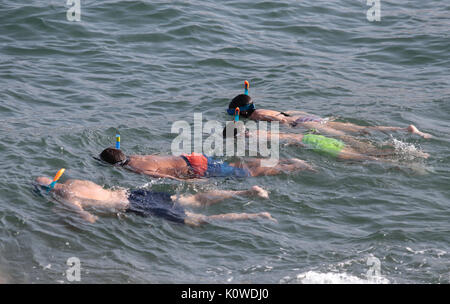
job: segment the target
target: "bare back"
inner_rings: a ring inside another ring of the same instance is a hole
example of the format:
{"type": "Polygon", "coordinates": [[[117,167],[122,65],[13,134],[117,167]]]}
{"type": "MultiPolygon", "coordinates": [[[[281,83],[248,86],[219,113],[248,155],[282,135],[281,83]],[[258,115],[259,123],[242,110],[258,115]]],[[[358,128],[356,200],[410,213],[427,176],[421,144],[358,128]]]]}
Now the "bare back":
{"type": "Polygon", "coordinates": [[[110,190],[104,189],[100,186],[92,182],[88,181],[71,179],[62,184],[57,185],[55,189],[58,194],[69,203],[77,202],[84,207],[91,206],[95,207],[112,208],[119,210],[126,208],[128,205],[127,190],[110,190]]]}
{"type": "Polygon", "coordinates": [[[189,173],[189,168],[187,164],[181,157],[177,156],[170,156],[148,155],[143,156],[133,155],[130,159],[127,165],[131,168],[140,173],[151,175],[157,174],[170,176],[182,178],[187,177],[189,173]]]}
{"type": "Polygon", "coordinates": [[[256,121],[279,121],[280,123],[293,124],[299,119],[309,115],[305,112],[296,111],[284,112],[277,111],[273,110],[261,109],[256,109],[249,118],[256,121]]]}

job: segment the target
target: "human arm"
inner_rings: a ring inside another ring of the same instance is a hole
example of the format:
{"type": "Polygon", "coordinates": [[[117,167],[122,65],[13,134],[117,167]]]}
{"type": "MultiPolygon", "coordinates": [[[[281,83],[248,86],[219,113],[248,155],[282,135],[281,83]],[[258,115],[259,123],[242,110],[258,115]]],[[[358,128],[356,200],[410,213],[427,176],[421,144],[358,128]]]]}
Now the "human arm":
{"type": "Polygon", "coordinates": [[[262,109],[258,109],[260,110],[255,110],[250,117],[250,119],[258,121],[277,121],[281,123],[288,123],[289,121],[288,117],[282,113],[277,111],[268,110],[262,109]]]}
{"type": "Polygon", "coordinates": [[[74,211],[84,220],[90,223],[95,223],[98,218],[98,217],[83,209],[81,202],[75,199],[69,199],[64,202],[64,206],[65,205],[70,208],[74,211]]]}
{"type": "Polygon", "coordinates": [[[183,181],[183,179],[178,178],[171,175],[159,173],[159,172],[152,171],[148,170],[144,170],[144,171],[139,172],[142,173],[152,177],[159,178],[167,178],[179,181],[183,181]]]}
{"type": "Polygon", "coordinates": [[[184,178],[186,179],[178,178],[176,177],[171,175],[159,173],[160,172],[150,171],[147,170],[139,172],[155,178],[167,178],[172,179],[178,181],[198,182],[197,181],[205,182],[207,180],[200,178],[184,178]]]}

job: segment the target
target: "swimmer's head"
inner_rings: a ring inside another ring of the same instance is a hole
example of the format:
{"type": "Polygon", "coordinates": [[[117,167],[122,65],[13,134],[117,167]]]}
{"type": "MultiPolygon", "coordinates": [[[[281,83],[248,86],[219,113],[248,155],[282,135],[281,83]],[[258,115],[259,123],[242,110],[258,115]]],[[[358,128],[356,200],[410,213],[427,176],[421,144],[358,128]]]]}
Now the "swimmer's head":
{"type": "Polygon", "coordinates": [[[234,137],[235,138],[239,136],[245,135],[247,138],[249,135],[248,129],[247,131],[242,123],[236,124],[232,122],[229,122],[224,128],[222,134],[223,134],[223,138],[230,138],[234,137]]]}
{"type": "Polygon", "coordinates": [[[49,179],[51,178],[40,176],[42,177],[37,177],[35,181],[38,185],[43,186],[48,186],[52,183],[52,179],[49,179]]]}
{"type": "Polygon", "coordinates": [[[126,155],[120,150],[119,149],[111,148],[107,148],[101,152],[100,156],[101,160],[102,160],[108,163],[115,165],[124,163],[127,159],[126,155]]]}
{"type": "Polygon", "coordinates": [[[231,115],[235,115],[234,109],[239,108],[240,112],[240,116],[247,118],[251,116],[255,109],[254,105],[250,96],[245,94],[241,94],[233,98],[233,99],[230,103],[227,112],[231,115]]]}
{"type": "Polygon", "coordinates": [[[223,130],[223,138],[230,137],[236,137],[238,132],[237,126],[236,128],[234,124],[235,123],[230,123],[226,125],[223,130]]]}
{"type": "MultiPolygon", "coordinates": [[[[34,187],[33,192],[40,196],[44,196],[46,193],[47,195],[50,190],[49,186],[52,182],[52,180],[50,178],[41,176],[42,177],[37,177],[33,183],[32,184],[34,187]]],[[[60,185],[56,185],[55,187],[59,186],[60,185]]]]}

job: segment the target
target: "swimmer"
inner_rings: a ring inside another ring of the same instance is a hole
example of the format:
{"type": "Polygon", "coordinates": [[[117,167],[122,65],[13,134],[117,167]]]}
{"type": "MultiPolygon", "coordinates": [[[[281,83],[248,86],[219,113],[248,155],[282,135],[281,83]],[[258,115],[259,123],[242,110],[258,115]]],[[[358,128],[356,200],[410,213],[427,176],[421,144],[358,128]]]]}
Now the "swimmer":
{"type": "Polygon", "coordinates": [[[420,132],[413,124],[405,128],[399,127],[377,126],[361,126],[354,124],[341,122],[329,121],[329,119],[316,116],[300,111],[289,111],[283,112],[264,109],[256,109],[250,96],[245,94],[242,94],[235,97],[230,103],[227,112],[228,114],[233,115],[236,108],[239,108],[241,116],[247,118],[257,121],[278,121],[283,124],[287,124],[294,127],[297,126],[301,126],[309,129],[314,128],[322,132],[330,135],[341,136],[347,133],[369,133],[371,130],[384,132],[403,131],[418,135],[424,138],[431,138],[431,134],[420,132]]]}
{"type": "MultiPolygon", "coordinates": [[[[396,150],[392,148],[384,149],[380,149],[369,143],[359,141],[349,136],[340,136],[341,140],[320,135],[314,134],[303,134],[283,133],[279,132],[278,136],[280,140],[286,140],[311,149],[316,152],[337,158],[343,160],[377,160],[375,161],[386,160],[382,158],[396,155],[396,150]]],[[[273,133],[265,131],[259,130],[254,132],[245,132],[245,136],[261,136],[267,138],[271,138],[273,133]]],[[[422,152],[417,152],[416,156],[425,158],[429,158],[429,154],[422,152]]],[[[237,128],[234,128],[234,131],[229,130],[229,134],[237,135],[237,128]]],[[[224,137],[226,137],[227,132],[226,127],[223,132],[224,137]]]]}
{"type": "MultiPolygon", "coordinates": [[[[88,222],[93,223],[99,218],[85,209],[95,208],[116,213],[121,212],[132,213],[146,217],[151,216],[160,217],[175,223],[185,224],[191,226],[198,226],[216,220],[223,220],[228,221],[253,219],[262,218],[271,220],[276,222],[269,213],[265,212],[255,213],[230,213],[207,216],[202,214],[195,213],[185,210],[185,207],[200,207],[212,205],[237,196],[257,197],[267,199],[269,195],[267,191],[257,186],[253,186],[249,190],[237,191],[230,191],[219,190],[191,195],[182,195],[178,196],[163,192],[156,192],[142,189],[132,190],[108,190],[90,181],[71,179],[63,183],[57,184],[51,191],[61,200],[58,200],[72,209],[83,219],[88,222]]],[[[35,182],[43,188],[47,189],[48,185],[51,183],[51,179],[47,177],[38,177],[35,182]]]]}
{"type": "Polygon", "coordinates": [[[127,156],[120,150],[112,148],[106,148],[100,155],[100,159],[108,163],[116,166],[128,168],[134,172],[139,173],[158,178],[169,178],[179,180],[193,179],[207,177],[247,177],[271,175],[275,175],[283,173],[304,170],[316,171],[312,167],[304,161],[297,159],[280,160],[276,166],[270,167],[263,167],[261,164],[261,159],[252,158],[241,161],[230,163],[200,154],[196,153],[188,154],[184,154],[180,156],[138,155],[133,155],[127,156]]]}

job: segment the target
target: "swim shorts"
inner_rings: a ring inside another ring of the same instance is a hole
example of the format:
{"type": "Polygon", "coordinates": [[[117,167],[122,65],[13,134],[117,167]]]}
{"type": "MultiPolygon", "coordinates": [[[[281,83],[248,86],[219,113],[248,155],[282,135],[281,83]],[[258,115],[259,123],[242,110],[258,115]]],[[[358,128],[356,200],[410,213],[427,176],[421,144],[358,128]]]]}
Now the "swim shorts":
{"type": "Polygon", "coordinates": [[[238,177],[247,177],[251,176],[251,175],[248,169],[242,168],[234,167],[230,165],[226,162],[212,158],[213,157],[208,157],[208,168],[205,174],[205,176],[210,177],[231,177],[229,176],[238,177]]]}
{"type": "Polygon", "coordinates": [[[128,198],[130,204],[126,211],[145,217],[152,216],[161,217],[170,221],[183,224],[186,217],[184,208],[178,204],[173,202],[170,194],[162,192],[156,192],[140,189],[136,190],[132,190],[129,195],[128,198]]]}
{"type": "Polygon", "coordinates": [[[206,157],[204,154],[193,153],[189,155],[185,154],[181,155],[196,176],[203,177],[247,177],[251,176],[251,175],[248,169],[242,168],[234,167],[223,161],[215,159],[211,157],[206,157]]]}
{"type": "Polygon", "coordinates": [[[182,154],[181,157],[183,158],[194,175],[198,176],[203,177],[208,169],[208,161],[207,157],[202,154],[196,153],[194,152],[190,154],[182,154]]]}
{"type": "Polygon", "coordinates": [[[302,142],[308,146],[315,151],[321,153],[337,157],[341,151],[345,146],[345,145],[342,141],[320,135],[311,134],[307,134],[303,136],[302,142]]]}

